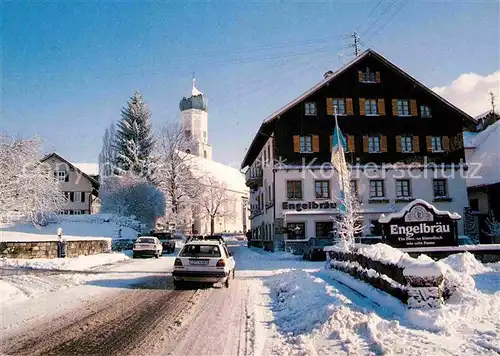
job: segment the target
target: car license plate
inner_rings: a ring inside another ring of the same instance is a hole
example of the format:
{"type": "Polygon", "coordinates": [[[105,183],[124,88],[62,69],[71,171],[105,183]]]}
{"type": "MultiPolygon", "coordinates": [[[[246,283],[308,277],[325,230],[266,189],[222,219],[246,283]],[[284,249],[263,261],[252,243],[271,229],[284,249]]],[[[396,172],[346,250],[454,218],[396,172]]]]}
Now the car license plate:
{"type": "Polygon", "coordinates": [[[209,260],[189,260],[190,265],[208,265],[209,260]]]}

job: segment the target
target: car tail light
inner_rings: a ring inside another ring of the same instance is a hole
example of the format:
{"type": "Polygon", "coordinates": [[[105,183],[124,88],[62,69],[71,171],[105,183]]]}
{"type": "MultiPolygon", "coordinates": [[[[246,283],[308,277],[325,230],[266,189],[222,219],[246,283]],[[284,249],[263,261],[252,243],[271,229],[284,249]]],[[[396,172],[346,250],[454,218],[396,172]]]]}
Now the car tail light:
{"type": "Polygon", "coordinates": [[[183,266],[182,263],[182,262],[180,258],[176,258],[174,264],[174,266],[183,266]]]}
{"type": "Polygon", "coordinates": [[[226,263],[224,259],[220,259],[219,261],[218,259],[218,263],[217,261],[216,267],[222,267],[226,266],[226,263]]]}
{"type": "Polygon", "coordinates": [[[137,244],[134,243],[133,246],[133,248],[137,248],[137,244]]]}

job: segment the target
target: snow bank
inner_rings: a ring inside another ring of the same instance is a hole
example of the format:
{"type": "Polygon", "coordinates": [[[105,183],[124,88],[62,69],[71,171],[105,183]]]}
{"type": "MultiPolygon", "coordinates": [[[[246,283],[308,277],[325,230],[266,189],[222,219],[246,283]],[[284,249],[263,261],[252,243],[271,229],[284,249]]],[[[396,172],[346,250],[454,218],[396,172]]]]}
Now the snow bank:
{"type": "Polygon", "coordinates": [[[97,214],[95,215],[83,215],[61,216],[59,221],[50,224],[39,228],[27,223],[4,227],[0,228],[0,241],[15,241],[19,242],[30,241],[57,241],[57,230],[60,226],[63,230],[63,237],[68,240],[81,240],[107,238],[137,239],[138,231],[133,228],[138,226],[135,220],[110,214],[97,214]]]}
{"type": "Polygon", "coordinates": [[[472,275],[480,273],[491,272],[493,269],[485,266],[479,261],[469,252],[451,255],[439,261],[449,266],[453,270],[457,272],[464,273],[468,275],[472,275]]]}
{"type": "Polygon", "coordinates": [[[365,256],[373,260],[387,264],[391,264],[403,268],[403,272],[405,276],[424,277],[437,277],[443,275],[444,270],[440,264],[438,264],[428,257],[423,254],[416,259],[401,251],[386,244],[379,243],[374,245],[359,247],[356,252],[365,256]]]}
{"type": "Polygon", "coordinates": [[[73,270],[77,271],[88,270],[96,267],[123,261],[130,259],[125,253],[106,253],[104,254],[100,254],[85,256],[80,256],[72,258],[42,259],[8,259],[4,258],[0,259],[0,268],[26,268],[33,269],[56,270],[64,270],[66,271],[73,270]]]}

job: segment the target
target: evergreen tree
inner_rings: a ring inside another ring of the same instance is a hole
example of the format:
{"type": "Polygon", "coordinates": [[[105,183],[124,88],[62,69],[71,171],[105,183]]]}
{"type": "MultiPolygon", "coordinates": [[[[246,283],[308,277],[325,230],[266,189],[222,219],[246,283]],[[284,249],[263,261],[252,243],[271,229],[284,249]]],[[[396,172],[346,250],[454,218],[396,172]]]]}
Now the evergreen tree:
{"type": "Polygon", "coordinates": [[[137,90],[127,103],[127,107],[121,109],[121,120],[117,125],[117,129],[114,141],[114,147],[116,151],[116,155],[114,160],[116,173],[121,174],[128,172],[132,172],[141,176],[150,177],[152,166],[150,155],[154,147],[154,138],[152,133],[150,120],[151,114],[140,93],[137,90]]]}

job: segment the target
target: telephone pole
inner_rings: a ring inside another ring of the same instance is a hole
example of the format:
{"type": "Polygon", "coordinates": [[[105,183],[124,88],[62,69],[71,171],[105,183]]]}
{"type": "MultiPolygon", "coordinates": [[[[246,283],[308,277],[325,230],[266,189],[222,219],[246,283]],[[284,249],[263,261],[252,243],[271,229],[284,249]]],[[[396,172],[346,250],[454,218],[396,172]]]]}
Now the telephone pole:
{"type": "Polygon", "coordinates": [[[496,106],[495,101],[496,97],[495,99],[495,95],[492,90],[491,92],[490,90],[489,94],[491,99],[490,98],[491,102],[492,110],[492,114],[494,117],[496,113],[495,112],[495,108],[496,106]]]}
{"type": "Polygon", "coordinates": [[[354,44],[350,46],[354,48],[356,58],[359,54],[360,52],[360,39],[356,31],[355,30],[352,36],[354,39],[354,44]]]}

